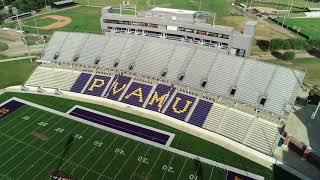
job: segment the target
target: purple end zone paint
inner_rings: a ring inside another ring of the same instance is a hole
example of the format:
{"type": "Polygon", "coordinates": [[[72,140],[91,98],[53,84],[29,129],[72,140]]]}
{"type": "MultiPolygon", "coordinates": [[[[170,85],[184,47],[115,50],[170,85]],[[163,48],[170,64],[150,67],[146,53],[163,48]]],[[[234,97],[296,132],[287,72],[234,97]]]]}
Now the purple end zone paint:
{"type": "Polygon", "coordinates": [[[158,84],[154,91],[153,92],[151,98],[147,104],[146,107],[146,109],[152,110],[157,112],[161,112],[161,111],[165,106],[170,98],[175,89],[174,87],[168,86],[162,84],[158,84]],[[162,102],[162,106],[161,104],[162,102]],[[160,104],[160,108],[159,106],[160,104]]]}
{"type": "Polygon", "coordinates": [[[106,87],[108,83],[111,78],[107,76],[97,75],[95,75],[91,80],[87,87],[86,88],[84,92],[84,94],[96,96],[101,96],[106,87]]]}
{"type": "Polygon", "coordinates": [[[108,90],[107,91],[106,98],[114,100],[116,100],[116,102],[124,91],[129,82],[130,82],[131,78],[129,77],[118,75],[120,76],[115,77],[108,90]]]}
{"type": "Polygon", "coordinates": [[[184,121],[195,101],[195,97],[190,96],[179,93],[177,93],[168,107],[165,113],[167,115],[174,118],[184,121]]]}
{"type": "Polygon", "coordinates": [[[165,145],[167,142],[170,136],[165,134],[148,129],[135,125],[125,122],[113,119],[112,118],[97,114],[96,113],[85,110],[84,109],[76,108],[69,114],[78,117],[82,119],[90,121],[107,127],[121,131],[126,133],[146,139],[157,143],[165,145]]]}
{"type": "Polygon", "coordinates": [[[13,100],[5,104],[0,107],[0,120],[12,113],[24,105],[26,104],[13,100]]]}
{"type": "Polygon", "coordinates": [[[129,88],[126,92],[121,101],[121,102],[125,102],[124,103],[140,107],[142,107],[142,106],[146,100],[152,88],[152,86],[150,85],[142,84],[137,82],[133,82],[129,88]]]}
{"type": "Polygon", "coordinates": [[[226,179],[229,180],[234,180],[238,179],[245,180],[253,180],[255,179],[242,175],[241,175],[237,173],[230,171],[228,171],[226,179]]]}
{"type": "Polygon", "coordinates": [[[92,74],[85,73],[81,73],[77,80],[74,84],[70,90],[71,92],[80,93],[91,76],[92,74]]]}
{"type": "Polygon", "coordinates": [[[210,111],[213,104],[212,102],[204,101],[205,100],[200,100],[197,104],[189,120],[189,123],[196,126],[201,127],[202,127],[205,120],[206,119],[209,112],[210,111]]]}

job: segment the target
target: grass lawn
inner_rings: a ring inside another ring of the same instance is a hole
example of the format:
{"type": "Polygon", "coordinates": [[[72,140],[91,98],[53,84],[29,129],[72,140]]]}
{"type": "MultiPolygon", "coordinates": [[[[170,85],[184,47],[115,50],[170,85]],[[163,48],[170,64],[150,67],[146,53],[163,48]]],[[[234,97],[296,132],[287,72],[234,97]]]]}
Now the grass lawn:
{"type": "MultiPolygon", "coordinates": [[[[307,7],[320,7],[320,3],[315,3],[312,1],[300,0],[296,0],[293,2],[293,6],[299,7],[300,8],[304,8],[306,4],[307,1],[307,7]]],[[[268,2],[263,4],[268,4],[272,3],[276,4],[280,4],[277,9],[281,9],[285,8],[288,4],[288,1],[286,0],[273,0],[269,1],[265,1],[268,2]]],[[[256,1],[252,4],[257,3],[263,3],[263,0],[262,1],[260,0],[254,0],[256,1]]],[[[248,1],[242,0],[242,3],[247,4],[247,1],[250,6],[250,1],[248,1]]],[[[264,7],[268,7],[270,6],[266,6],[264,7]]],[[[293,8],[294,10],[294,7],[293,8]]]]}
{"type": "MultiPolygon", "coordinates": [[[[129,1],[129,2],[137,4],[139,10],[146,10],[152,7],[153,7],[154,4],[158,7],[174,8],[192,10],[199,10],[200,2],[200,0],[187,0],[189,1],[183,0],[149,0],[150,4],[148,6],[148,1],[146,0],[138,0],[132,1],[134,0],[129,1]]],[[[226,14],[231,5],[231,1],[227,0],[201,0],[201,10],[204,11],[216,12],[219,16],[222,16],[226,14]]],[[[92,5],[104,6],[106,5],[119,6],[119,4],[123,1],[117,0],[89,0],[91,6],[92,5]]],[[[88,0],[76,0],[76,2],[86,5],[88,4],[88,0]]]]}
{"type": "MultiPolygon", "coordinates": [[[[258,21],[255,37],[255,39],[261,39],[268,40],[276,38],[286,38],[295,37],[295,34],[290,32],[286,30],[282,31],[279,27],[266,21],[258,21]]],[[[243,16],[230,16],[228,17],[220,17],[216,19],[216,24],[221,25],[230,26],[234,27],[237,31],[242,31],[243,33],[244,27],[246,22],[252,20],[257,20],[257,19],[253,17],[243,16]]]]}
{"type": "MultiPolygon", "coordinates": [[[[48,21],[46,19],[42,22],[41,21],[40,19],[46,16],[51,15],[57,15],[70,17],[72,18],[72,22],[68,25],[64,27],[58,29],[52,30],[45,30],[39,29],[40,34],[51,34],[55,31],[57,30],[66,31],[85,32],[96,33],[101,33],[100,19],[101,13],[101,8],[97,7],[93,7],[82,6],[78,7],[77,7],[47,14],[37,16],[37,21],[38,21],[47,25],[48,21]]],[[[36,29],[32,27],[27,26],[23,26],[23,30],[26,31],[37,33],[36,29]]],[[[27,24],[28,25],[34,26],[33,19],[31,18],[27,18],[22,21],[22,22],[27,24]]],[[[11,22],[4,25],[6,27],[11,27],[9,28],[15,27],[15,22],[11,22]]],[[[40,26],[40,24],[37,25],[40,26]]]]}
{"type": "Polygon", "coordinates": [[[268,62],[276,64],[285,66],[299,69],[304,70],[306,74],[305,77],[305,81],[311,83],[315,85],[320,85],[320,58],[298,58],[290,61],[276,60],[265,60],[268,62]]]}
{"type": "Polygon", "coordinates": [[[39,43],[43,41],[40,37],[36,36],[26,36],[26,43],[29,45],[33,45],[39,43]]]}
{"type": "Polygon", "coordinates": [[[29,77],[30,73],[34,70],[33,69],[39,64],[35,62],[31,63],[30,63],[29,59],[24,59],[26,60],[19,60],[15,61],[3,62],[0,61],[0,75],[1,79],[0,84],[0,89],[10,86],[23,84],[25,80],[29,77]]]}
{"type": "Polygon", "coordinates": [[[7,50],[9,48],[7,44],[2,42],[0,42],[0,52],[3,51],[7,50]]]}
{"type": "MultiPolygon", "coordinates": [[[[253,2],[251,5],[253,7],[267,7],[276,9],[281,10],[285,10],[289,9],[287,4],[277,4],[269,3],[257,2],[253,2]]],[[[301,10],[303,9],[300,8],[292,7],[292,11],[301,10]]],[[[250,6],[250,1],[247,2],[249,2],[248,5],[249,6],[250,6]]],[[[245,3],[246,5],[248,4],[246,3],[245,3]]]]}
{"type": "Polygon", "coordinates": [[[286,24],[291,27],[295,27],[294,26],[301,28],[301,30],[299,30],[307,35],[308,35],[313,39],[320,39],[320,18],[288,18],[290,19],[286,19],[285,24],[286,24]]]}
{"type": "MultiPolygon", "coordinates": [[[[50,18],[41,18],[37,17],[36,20],[37,26],[40,27],[49,25],[58,21],[55,20],[50,18]]],[[[32,26],[35,26],[35,23],[33,19],[28,19],[28,21],[26,21],[25,20],[24,25],[32,26]]]]}

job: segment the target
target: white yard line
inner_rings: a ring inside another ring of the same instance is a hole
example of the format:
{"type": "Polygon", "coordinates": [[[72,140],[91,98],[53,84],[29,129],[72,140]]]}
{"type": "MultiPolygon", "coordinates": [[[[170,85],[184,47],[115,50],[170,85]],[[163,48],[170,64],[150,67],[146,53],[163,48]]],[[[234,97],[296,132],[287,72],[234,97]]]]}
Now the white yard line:
{"type": "MultiPolygon", "coordinates": [[[[71,162],[71,160],[80,150],[81,149],[82,149],[87,142],[94,136],[97,131],[96,130],[94,134],[91,134],[91,136],[87,138],[87,140],[83,143],[81,145],[75,152],[73,152],[71,157],[67,158],[68,160],[63,163],[61,167],[61,170],[65,165],[65,164],[69,162],[69,159],[71,162]]],[[[86,132],[89,128],[89,126],[86,127],[86,128],[82,133],[86,132]]],[[[75,141],[77,141],[76,139],[75,141]]]]}
{"type": "MultiPolygon", "coordinates": [[[[23,113],[22,113],[17,117],[11,120],[13,121],[17,119],[23,117],[21,116],[29,112],[31,109],[36,109],[32,107],[31,108],[23,111],[23,113]]],[[[19,121],[19,123],[13,124],[15,125],[10,128],[8,129],[7,130],[6,132],[10,131],[19,125],[19,124],[24,122],[25,121],[27,120],[21,120],[23,121],[19,121]]],[[[8,123],[4,124],[4,125],[0,127],[0,130],[5,127],[9,124],[10,124],[12,123],[8,123]]],[[[5,118],[11,117],[9,116],[11,115],[7,116],[3,119],[1,121],[5,120],[5,118]]],[[[36,113],[38,110],[36,110],[36,111],[32,113],[32,115],[36,113]]]]}
{"type": "Polygon", "coordinates": [[[130,159],[131,157],[134,153],[140,144],[140,141],[135,147],[133,151],[131,152],[129,156],[121,167],[118,171],[118,172],[114,177],[114,179],[116,179],[118,175],[119,175],[123,168],[130,159]]]}
{"type": "MultiPolygon", "coordinates": [[[[114,160],[120,153],[117,153],[112,160],[108,163],[107,167],[106,167],[98,178],[98,180],[101,178],[101,174],[102,176],[114,160]]],[[[128,143],[129,139],[128,138],[121,148],[122,150],[124,148],[127,143],[128,143]]]]}
{"type": "Polygon", "coordinates": [[[179,180],[183,171],[183,170],[188,159],[189,158],[185,158],[185,160],[182,168],[179,175],[177,180],[179,180]]]}
{"type": "MultiPolygon", "coordinates": [[[[90,150],[85,157],[81,160],[79,164],[83,164],[81,163],[94,151],[97,147],[96,146],[90,150]]],[[[103,137],[101,141],[103,141],[105,138],[109,133],[108,131],[103,137]]],[[[70,174],[74,174],[73,173],[78,167],[79,166],[76,167],[72,170],[70,174]]]]}
{"type": "MultiPolygon", "coordinates": [[[[173,153],[173,155],[168,165],[169,168],[171,164],[173,159],[174,159],[175,155],[175,153],[173,153]]],[[[163,175],[161,179],[162,180],[163,180],[167,172],[167,170],[166,170],[163,175]]]]}
{"type": "MultiPolygon", "coordinates": [[[[42,170],[44,170],[50,165],[59,157],[60,157],[60,156],[62,152],[59,153],[59,154],[55,156],[55,158],[50,162],[52,163],[48,163],[39,173],[34,176],[37,177],[44,171],[42,170]]],[[[56,144],[56,145],[51,148],[48,152],[49,152],[61,143],[64,139],[65,138],[61,138],[61,140],[57,143],[56,144]]],[[[73,132],[80,124],[77,125],[67,134],[68,136],[72,134],[73,132]]]]}
{"type": "Polygon", "coordinates": [[[147,176],[146,178],[147,180],[149,176],[153,169],[160,157],[164,149],[161,149],[161,150],[156,160],[153,165],[149,171],[149,172],[147,176]]]}
{"type": "MultiPolygon", "coordinates": [[[[170,147],[158,144],[159,143],[153,143],[142,138],[139,138],[135,136],[129,136],[125,133],[117,131],[114,130],[98,124],[72,116],[56,110],[48,108],[43,106],[14,97],[10,99],[15,100],[31,106],[37,107],[38,108],[64,117],[86,124],[115,133],[116,134],[140,141],[153,146],[181,155],[187,157],[191,159],[197,159],[197,160],[214,166],[223,169],[230,171],[236,172],[236,173],[256,179],[260,180],[264,179],[264,177],[237,168],[217,162],[206,158],[200,157],[196,155],[177,149],[170,147]]],[[[105,115],[106,114],[100,112],[96,114],[101,114],[105,115]]],[[[160,132],[164,132],[166,131],[156,130],[160,132]]],[[[91,110],[90,111],[96,112],[98,111],[91,110]]],[[[114,118],[117,119],[121,119],[119,118],[114,118]]],[[[80,107],[82,106],[77,106],[80,107]]]]}
{"type": "Polygon", "coordinates": [[[214,167],[213,165],[211,171],[210,175],[209,180],[211,180],[214,168],[214,167]]]}
{"type": "MultiPolygon", "coordinates": [[[[27,159],[32,155],[33,155],[34,152],[31,153],[17,164],[16,165],[15,167],[10,170],[7,174],[10,174],[11,170],[12,171],[27,159]]],[[[61,117],[59,120],[55,121],[55,123],[51,126],[54,126],[58,123],[62,121],[64,118],[65,117],[61,117]]],[[[32,167],[32,166],[29,168],[16,179],[18,179],[27,171],[32,167]]],[[[36,150],[40,149],[44,144],[45,146],[45,143],[43,143],[43,144],[39,146],[36,150]]],[[[43,132],[45,133],[50,130],[52,129],[50,128],[49,128],[45,131],[43,132]]],[[[30,143],[31,144],[35,141],[36,141],[36,139],[30,143]]],[[[37,162],[39,160],[38,158],[37,162]]]]}
{"type": "MultiPolygon", "coordinates": [[[[109,145],[100,156],[94,163],[89,170],[93,170],[92,169],[96,164],[96,163],[100,161],[101,157],[104,157],[102,156],[106,153],[104,152],[108,152],[107,151],[114,143],[114,141],[115,143],[118,138],[119,137],[121,136],[117,136],[112,142],[110,145],[109,143],[109,145]]],[[[82,177],[87,177],[85,176],[89,173],[87,171],[86,174],[82,177]]]]}
{"type": "MultiPolygon", "coordinates": [[[[130,177],[130,179],[128,180],[131,180],[137,170],[140,166],[142,162],[141,160],[138,165],[130,177]]],[[[144,159],[146,157],[148,153],[151,148],[151,145],[143,156],[144,159]]]]}
{"type": "MultiPolygon", "coordinates": [[[[4,166],[6,164],[12,159],[14,158],[19,154],[25,149],[29,146],[25,146],[24,148],[19,150],[15,155],[10,158],[10,159],[3,163],[2,164],[0,167],[0,168],[4,166]]],[[[15,144],[6,150],[5,152],[1,153],[1,155],[6,153],[16,146],[18,143],[15,143],[15,144]]],[[[31,125],[33,124],[31,122],[30,124],[18,132],[22,131],[26,128],[30,126],[31,125]]],[[[40,118],[46,114],[48,113],[46,111],[43,115],[36,119],[36,120],[40,118]]],[[[34,142],[35,141],[37,140],[35,139],[28,144],[30,144],[34,142]]],[[[25,136],[22,140],[23,140],[27,137],[29,136],[25,136]]],[[[35,129],[36,130],[40,128],[40,127],[40,126],[35,129]]],[[[15,137],[14,135],[13,137],[15,137]]]]}
{"type": "MultiPolygon", "coordinates": [[[[14,137],[13,135],[14,138],[17,134],[21,134],[19,133],[25,130],[24,129],[28,128],[31,124],[31,123],[27,126],[26,126],[16,133],[14,137]]],[[[14,147],[15,147],[16,144],[14,144],[14,145],[7,149],[5,149],[7,150],[3,152],[2,151],[0,155],[4,154],[8,151],[12,149],[14,147]]],[[[1,143],[1,145],[0,146],[1,146],[9,141],[9,140],[8,138],[5,142],[1,143]]],[[[40,118],[47,113],[44,113],[44,114],[36,119],[36,120],[40,118]]],[[[4,134],[2,133],[0,132],[0,134],[4,134]]],[[[27,137],[22,138],[24,139],[27,137]]],[[[3,132],[6,133],[8,132],[3,132]]],[[[2,167],[1,165],[0,167],[2,167]]]]}

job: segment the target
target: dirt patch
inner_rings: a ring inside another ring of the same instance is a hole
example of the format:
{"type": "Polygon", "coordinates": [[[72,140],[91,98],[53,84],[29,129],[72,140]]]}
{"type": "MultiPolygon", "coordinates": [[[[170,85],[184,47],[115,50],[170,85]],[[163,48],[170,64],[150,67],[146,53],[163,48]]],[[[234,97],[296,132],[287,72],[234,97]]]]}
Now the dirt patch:
{"type": "Polygon", "coordinates": [[[42,19],[49,18],[58,21],[56,22],[46,26],[39,27],[39,29],[47,30],[51,30],[60,28],[65,26],[71,23],[72,21],[73,20],[69,17],[56,15],[50,15],[46,16],[40,19],[42,19]]]}
{"type": "Polygon", "coordinates": [[[48,137],[41,133],[33,131],[31,134],[35,137],[41,140],[42,141],[47,141],[48,139],[48,137]]]}

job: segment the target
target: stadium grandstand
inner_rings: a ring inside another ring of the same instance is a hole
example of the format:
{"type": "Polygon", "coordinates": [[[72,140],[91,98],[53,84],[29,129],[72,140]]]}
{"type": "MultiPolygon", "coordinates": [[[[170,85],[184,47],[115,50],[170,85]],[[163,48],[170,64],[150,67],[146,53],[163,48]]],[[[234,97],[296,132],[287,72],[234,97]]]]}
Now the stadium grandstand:
{"type": "MultiPolygon", "coordinates": [[[[38,60],[40,64],[23,85],[20,90],[41,93],[53,93],[57,96],[69,95],[73,97],[82,97],[98,104],[103,101],[120,105],[135,110],[152,113],[153,117],[158,116],[159,122],[165,124],[169,122],[170,126],[203,139],[215,137],[218,145],[224,143],[239,149],[237,153],[246,157],[265,167],[270,168],[274,162],[274,151],[281,138],[281,134],[285,126],[287,118],[293,107],[297,95],[302,85],[305,73],[301,71],[267,63],[248,58],[257,22],[249,21],[245,26],[244,33],[236,32],[234,28],[208,24],[208,17],[202,12],[160,8],[155,8],[147,12],[141,17],[114,14],[109,6],[102,10],[101,24],[103,35],[96,34],[55,31],[38,60]],[[256,161],[264,158],[264,162],[256,161]]],[[[89,115],[96,118],[107,119],[107,115],[76,106],[67,111],[67,117],[90,118],[89,115]]],[[[150,132],[162,135],[165,139],[157,142],[164,145],[170,144],[174,135],[160,131],[156,131],[154,127],[150,132]]],[[[248,178],[261,179],[265,178],[250,173],[223,166],[228,172],[228,176],[234,172],[240,172],[248,178]]],[[[20,106],[29,102],[13,99],[12,103],[16,103],[20,106]]],[[[144,126],[139,127],[134,123],[134,128],[147,131],[144,126]]],[[[122,126],[133,127],[127,120],[122,126]]],[[[156,138],[148,137],[151,141],[156,142],[156,138]]]]}
{"type": "Polygon", "coordinates": [[[66,91],[101,97],[158,112],[193,125],[224,136],[243,144],[267,155],[272,155],[273,150],[279,139],[279,131],[282,125],[278,118],[287,116],[294,102],[297,93],[303,80],[304,73],[299,71],[276,66],[245,58],[229,55],[223,51],[195,44],[148,37],[133,36],[129,34],[121,34],[107,33],[103,35],[98,35],[81,33],[55,32],[48,44],[39,61],[44,63],[37,68],[25,84],[25,88],[37,87],[42,91],[46,88],[56,89],[61,93],[66,91]],[[241,112],[241,106],[245,109],[241,112]]]}

